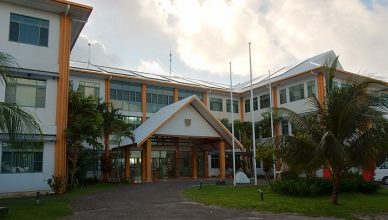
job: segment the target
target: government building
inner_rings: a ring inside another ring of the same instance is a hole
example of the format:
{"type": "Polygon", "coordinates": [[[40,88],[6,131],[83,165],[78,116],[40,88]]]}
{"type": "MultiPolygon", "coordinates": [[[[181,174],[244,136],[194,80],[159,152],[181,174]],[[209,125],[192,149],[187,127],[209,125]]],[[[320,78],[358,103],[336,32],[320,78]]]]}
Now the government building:
{"type": "MultiPolygon", "coordinates": [[[[230,99],[230,87],[219,83],[176,76],[169,76],[135,71],[70,60],[70,53],[78,38],[92,11],[92,7],[63,0],[0,0],[0,51],[12,55],[18,63],[14,81],[7,85],[0,83],[0,102],[15,103],[33,114],[39,120],[43,130],[43,140],[23,147],[14,147],[8,144],[4,136],[0,136],[0,193],[7,193],[50,190],[47,181],[53,175],[66,175],[66,141],[65,132],[67,121],[68,90],[78,90],[86,96],[92,95],[119,108],[127,121],[135,126],[135,142],[125,139],[119,147],[113,138],[104,141],[109,142],[112,151],[120,151],[121,157],[113,162],[122,177],[138,182],[149,182],[172,178],[202,178],[215,177],[224,179],[231,175],[232,159],[231,147],[234,141],[236,149],[236,159],[240,161],[249,160],[245,153],[250,146],[243,146],[236,137],[233,141],[230,133],[219,120],[227,117],[231,121],[231,113],[233,109],[235,119],[242,121],[251,121],[251,110],[255,113],[254,121],[260,121],[264,112],[268,111],[271,106],[275,108],[284,107],[301,114],[309,112],[311,107],[307,103],[307,98],[316,95],[321,102],[324,97],[324,80],[322,69],[324,62],[337,56],[332,50],[312,57],[293,65],[287,66],[273,73],[270,79],[266,73],[254,74],[262,76],[253,79],[254,99],[250,99],[250,81],[233,85],[233,100],[230,99]],[[253,110],[249,107],[253,101],[253,110]]],[[[335,81],[339,87],[357,74],[346,71],[339,65],[335,81]]],[[[291,132],[291,125],[286,119],[274,126],[274,135],[288,134],[291,132]]],[[[259,162],[257,166],[258,173],[263,173],[259,162]]]]}

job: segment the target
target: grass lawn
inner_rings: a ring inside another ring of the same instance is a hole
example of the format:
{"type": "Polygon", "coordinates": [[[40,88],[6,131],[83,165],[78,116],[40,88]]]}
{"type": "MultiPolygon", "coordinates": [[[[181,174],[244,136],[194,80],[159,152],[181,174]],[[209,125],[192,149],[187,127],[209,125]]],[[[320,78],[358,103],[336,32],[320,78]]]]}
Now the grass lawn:
{"type": "Polygon", "coordinates": [[[388,188],[380,189],[374,194],[348,193],[343,193],[339,194],[339,206],[332,205],[329,201],[329,196],[309,197],[297,197],[284,195],[273,192],[267,187],[261,187],[264,192],[264,202],[259,201],[258,187],[250,186],[211,186],[207,185],[200,189],[197,187],[190,188],[183,191],[183,195],[191,200],[209,205],[215,205],[223,207],[259,211],[268,211],[278,213],[294,213],[311,216],[329,216],[350,219],[356,219],[355,214],[375,214],[379,212],[388,212],[388,188]]]}
{"type": "Polygon", "coordinates": [[[9,208],[9,213],[6,215],[1,217],[1,219],[58,219],[72,213],[72,210],[70,204],[71,201],[82,195],[104,190],[112,187],[117,184],[95,184],[82,189],[78,189],[74,190],[68,192],[63,195],[45,195],[40,197],[40,202],[37,207],[35,197],[8,198],[4,198],[0,199],[0,206],[4,206],[9,208]]]}

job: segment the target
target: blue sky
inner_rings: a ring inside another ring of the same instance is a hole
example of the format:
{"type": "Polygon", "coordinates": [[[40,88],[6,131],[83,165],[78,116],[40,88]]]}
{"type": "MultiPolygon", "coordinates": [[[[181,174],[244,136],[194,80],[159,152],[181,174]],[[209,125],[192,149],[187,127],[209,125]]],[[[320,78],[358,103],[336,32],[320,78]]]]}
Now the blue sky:
{"type": "Polygon", "coordinates": [[[301,0],[295,1],[279,0],[275,1],[263,0],[259,1],[253,0],[187,0],[183,1],[163,0],[141,0],[133,1],[117,0],[113,5],[111,1],[95,0],[76,0],[95,7],[72,53],[72,59],[87,61],[87,43],[92,42],[91,51],[91,63],[150,72],[158,74],[169,74],[169,52],[171,47],[173,57],[172,68],[173,74],[219,82],[228,84],[229,63],[231,60],[235,83],[249,80],[248,42],[252,42],[252,64],[254,76],[259,76],[305,59],[328,50],[333,50],[340,56],[340,60],[346,70],[367,75],[388,76],[388,64],[386,60],[388,48],[388,30],[386,26],[388,19],[388,1],[358,0],[339,1],[335,0],[320,1],[316,0],[301,0]]]}

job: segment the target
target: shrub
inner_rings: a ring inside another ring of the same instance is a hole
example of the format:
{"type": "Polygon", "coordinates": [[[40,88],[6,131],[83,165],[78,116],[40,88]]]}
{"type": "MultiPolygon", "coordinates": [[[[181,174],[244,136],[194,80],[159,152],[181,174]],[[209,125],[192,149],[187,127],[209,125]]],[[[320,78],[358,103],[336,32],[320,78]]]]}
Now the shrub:
{"type": "MultiPolygon", "coordinates": [[[[274,183],[273,186],[273,190],[276,192],[289,195],[300,196],[309,196],[326,195],[332,193],[332,180],[326,180],[319,178],[302,178],[298,177],[298,178],[283,179],[274,183]]],[[[340,191],[343,192],[353,192],[372,193],[376,191],[379,187],[379,185],[373,182],[367,182],[363,180],[361,176],[358,176],[354,178],[347,178],[342,181],[340,191]]]]}

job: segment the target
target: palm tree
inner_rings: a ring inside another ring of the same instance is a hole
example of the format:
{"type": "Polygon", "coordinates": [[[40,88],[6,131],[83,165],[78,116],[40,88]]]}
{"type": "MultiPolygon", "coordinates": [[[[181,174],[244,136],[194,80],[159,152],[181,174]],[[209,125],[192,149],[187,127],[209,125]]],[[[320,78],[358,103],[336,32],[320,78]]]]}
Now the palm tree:
{"type": "Polygon", "coordinates": [[[97,108],[98,100],[93,96],[84,97],[80,92],[70,91],[69,95],[68,110],[68,123],[66,131],[67,141],[67,153],[69,176],[69,186],[72,187],[74,186],[76,182],[77,164],[79,156],[82,150],[85,146],[84,145],[85,142],[93,146],[99,145],[98,144],[97,140],[100,136],[100,132],[103,120],[101,115],[97,108]]]}
{"type": "MultiPolygon", "coordinates": [[[[123,120],[121,120],[118,125],[118,130],[116,130],[114,137],[118,142],[117,146],[116,157],[116,161],[118,158],[118,152],[121,146],[121,141],[122,143],[123,138],[129,138],[133,141],[131,142],[135,142],[135,139],[133,131],[133,125],[129,123],[127,123],[123,120]]],[[[119,169],[117,169],[117,178],[120,183],[120,178],[119,169]]]]}
{"type": "Polygon", "coordinates": [[[109,136],[119,130],[119,126],[123,117],[119,109],[114,108],[114,106],[110,103],[103,102],[99,103],[98,108],[101,113],[103,118],[102,129],[102,134],[104,139],[105,153],[102,157],[103,178],[105,182],[106,181],[108,180],[109,171],[110,173],[112,167],[110,155],[109,142],[109,136]]]}
{"type": "Polygon", "coordinates": [[[289,110],[283,110],[293,124],[295,129],[299,131],[304,131],[307,137],[311,138],[311,143],[315,145],[313,152],[314,157],[321,157],[324,163],[329,169],[333,178],[333,186],[331,200],[332,204],[337,204],[340,184],[343,177],[350,169],[356,165],[364,167],[377,158],[387,144],[388,130],[388,121],[384,116],[384,112],[388,110],[388,105],[383,98],[382,94],[387,91],[387,84],[377,80],[369,79],[360,77],[339,87],[335,85],[334,78],[336,71],[338,56],[333,62],[326,62],[323,68],[323,73],[325,77],[325,94],[324,101],[321,103],[315,95],[308,100],[317,118],[317,126],[313,126],[301,116],[289,110]]]}
{"type": "MultiPolygon", "coordinates": [[[[20,140],[27,141],[31,138],[31,135],[41,135],[42,133],[38,120],[30,113],[21,108],[14,103],[10,103],[0,102],[0,131],[6,136],[10,143],[14,143],[20,141],[20,140]]],[[[12,67],[17,67],[17,64],[15,60],[11,55],[1,52],[0,53],[0,83],[6,86],[12,78],[14,71],[12,67]]]]}

